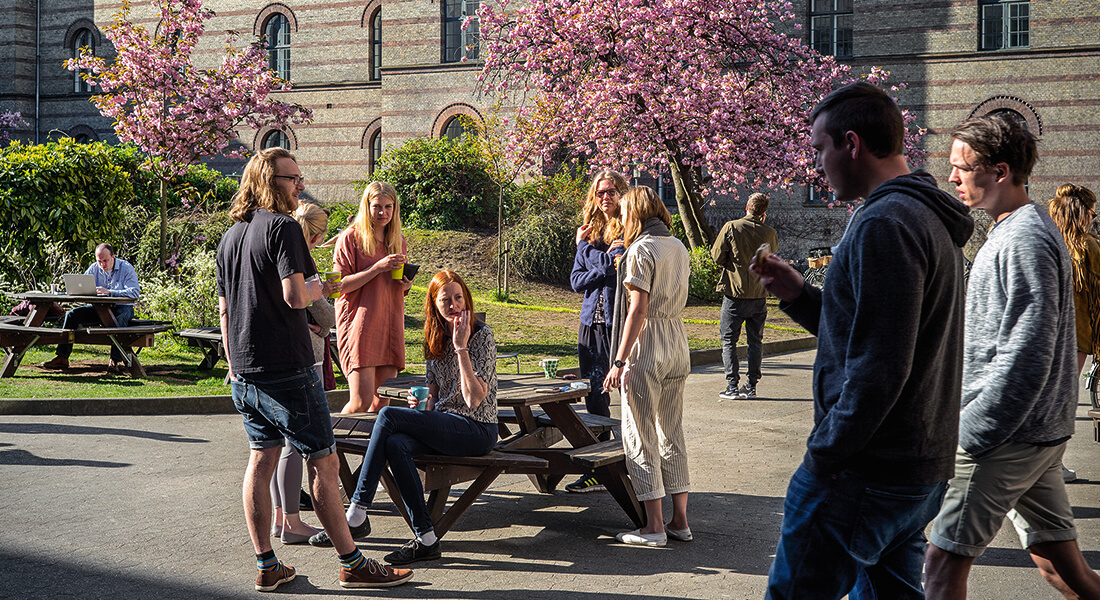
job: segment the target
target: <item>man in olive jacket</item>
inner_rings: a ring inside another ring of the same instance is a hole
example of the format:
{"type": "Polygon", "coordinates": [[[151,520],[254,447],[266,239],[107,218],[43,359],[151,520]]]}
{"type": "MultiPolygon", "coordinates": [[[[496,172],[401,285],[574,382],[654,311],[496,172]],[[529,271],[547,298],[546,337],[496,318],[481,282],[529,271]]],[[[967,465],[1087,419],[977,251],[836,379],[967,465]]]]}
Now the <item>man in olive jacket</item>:
{"type": "Polygon", "coordinates": [[[720,333],[722,341],[722,357],[728,387],[718,395],[723,399],[752,398],[756,396],[756,385],[761,377],[762,339],[767,310],[766,305],[767,293],[757,277],[748,267],[757,249],[764,243],[768,243],[772,252],[776,251],[778,246],[777,235],[774,229],[764,224],[769,203],[768,195],[755,193],[748,198],[745,217],[727,222],[722,228],[711,249],[711,256],[723,270],[717,289],[723,294],[720,322],[720,333]],[[736,347],[741,334],[742,324],[745,324],[748,346],[747,383],[739,389],[739,359],[736,347]]]}

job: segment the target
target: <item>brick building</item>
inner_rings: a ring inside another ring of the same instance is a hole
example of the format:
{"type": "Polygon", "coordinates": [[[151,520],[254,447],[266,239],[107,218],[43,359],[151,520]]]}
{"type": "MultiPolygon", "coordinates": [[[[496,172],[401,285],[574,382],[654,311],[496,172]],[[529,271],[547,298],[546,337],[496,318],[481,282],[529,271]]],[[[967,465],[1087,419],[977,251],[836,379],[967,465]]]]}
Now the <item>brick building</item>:
{"type": "MultiPolygon", "coordinates": [[[[1100,188],[1100,2],[1060,0],[796,0],[793,10],[804,17],[799,35],[820,51],[834,54],[858,70],[880,65],[892,72],[891,82],[907,82],[898,99],[929,132],[923,143],[930,155],[925,167],[945,183],[950,126],[969,116],[1008,110],[1041,136],[1041,158],[1029,186],[1034,199],[1048,199],[1059,184],[1069,181],[1100,188]]],[[[242,143],[253,148],[283,143],[298,155],[312,195],[323,201],[354,199],[347,182],[367,176],[382,149],[414,136],[454,134],[461,130],[457,115],[479,116],[485,109],[477,94],[478,51],[476,23],[464,32],[460,27],[462,15],[475,12],[478,0],[393,0],[254,3],[230,0],[208,0],[218,15],[207,23],[207,32],[230,30],[270,37],[272,65],[295,84],[285,97],[313,108],[315,121],[286,133],[242,131],[242,143]]],[[[91,91],[60,65],[77,47],[90,45],[102,56],[111,48],[102,33],[120,4],[114,0],[38,0],[0,0],[0,13],[7,18],[0,44],[0,109],[18,110],[32,123],[15,137],[32,140],[60,134],[89,139],[113,139],[110,125],[87,100],[91,91]]],[[[809,190],[799,189],[787,194],[773,193],[772,221],[779,226],[784,254],[802,257],[807,248],[835,243],[847,218],[844,209],[829,209],[809,190]]],[[[743,200],[723,197],[708,215],[716,226],[743,211],[743,200]]],[[[155,27],[152,10],[141,2],[134,7],[134,15],[155,27]]],[[[219,55],[220,36],[210,35],[203,50],[213,60],[219,55]]]]}

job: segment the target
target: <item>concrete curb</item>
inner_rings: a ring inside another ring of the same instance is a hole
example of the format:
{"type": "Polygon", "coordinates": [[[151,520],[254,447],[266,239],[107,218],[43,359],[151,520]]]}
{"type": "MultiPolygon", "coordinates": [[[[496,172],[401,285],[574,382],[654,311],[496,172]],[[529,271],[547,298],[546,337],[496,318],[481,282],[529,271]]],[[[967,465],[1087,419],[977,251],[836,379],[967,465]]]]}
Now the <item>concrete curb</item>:
{"type": "MultiPolygon", "coordinates": [[[[211,396],[134,398],[113,398],[41,399],[35,398],[13,399],[0,399],[0,415],[58,415],[81,416],[132,415],[215,414],[233,414],[237,412],[230,395],[211,396]]],[[[814,348],[817,343],[816,337],[807,337],[763,343],[764,356],[814,348]]],[[[721,348],[691,351],[691,367],[721,363],[721,348]]],[[[326,392],[330,410],[339,411],[347,401],[349,393],[346,389],[326,392]]],[[[738,353],[741,358],[747,357],[747,345],[738,346],[738,353]]],[[[577,368],[559,370],[561,374],[578,374],[577,368]]]]}

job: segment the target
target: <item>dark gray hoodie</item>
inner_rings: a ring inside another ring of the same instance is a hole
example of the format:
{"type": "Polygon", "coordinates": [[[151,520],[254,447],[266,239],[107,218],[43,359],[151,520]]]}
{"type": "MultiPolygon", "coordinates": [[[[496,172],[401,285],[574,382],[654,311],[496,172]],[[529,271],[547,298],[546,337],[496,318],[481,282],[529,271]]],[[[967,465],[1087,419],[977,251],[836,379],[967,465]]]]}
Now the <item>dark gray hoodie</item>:
{"type": "Polygon", "coordinates": [[[808,439],[804,463],[816,475],[825,477],[850,469],[870,480],[901,485],[922,485],[945,481],[953,475],[958,429],[963,341],[964,282],[961,249],[974,230],[966,207],[938,188],[933,177],[922,170],[884,182],[866,201],[835,249],[823,291],[807,284],[798,300],[780,307],[819,338],[814,373],[815,425],[808,439]]]}

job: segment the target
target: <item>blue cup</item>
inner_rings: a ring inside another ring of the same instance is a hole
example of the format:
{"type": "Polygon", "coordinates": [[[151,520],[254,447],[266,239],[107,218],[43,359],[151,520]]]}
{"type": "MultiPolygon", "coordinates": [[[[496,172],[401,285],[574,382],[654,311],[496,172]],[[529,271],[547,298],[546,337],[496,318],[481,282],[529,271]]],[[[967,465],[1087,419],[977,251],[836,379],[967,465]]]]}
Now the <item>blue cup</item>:
{"type": "Polygon", "coordinates": [[[418,400],[419,404],[417,405],[416,410],[423,411],[427,409],[427,405],[429,394],[429,388],[421,386],[414,386],[410,388],[409,393],[418,400]]]}

